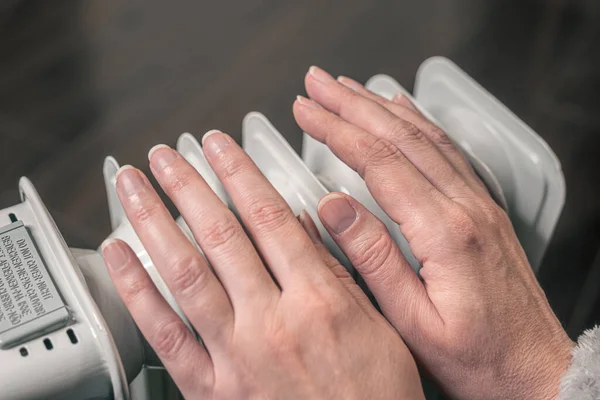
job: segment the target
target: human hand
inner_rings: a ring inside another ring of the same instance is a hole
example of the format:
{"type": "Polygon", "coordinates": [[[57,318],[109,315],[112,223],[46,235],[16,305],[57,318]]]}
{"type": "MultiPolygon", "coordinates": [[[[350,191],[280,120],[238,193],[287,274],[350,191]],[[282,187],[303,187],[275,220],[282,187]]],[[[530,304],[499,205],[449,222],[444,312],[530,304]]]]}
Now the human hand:
{"type": "Polygon", "coordinates": [[[303,213],[301,225],[284,201],[239,146],[228,135],[214,131],[204,137],[204,150],[209,163],[228,191],[251,238],[246,233],[232,212],[222,203],[196,171],[175,151],[165,146],[156,147],[149,155],[152,172],[161,186],[180,211],[213,268],[213,272],[201,254],[178,227],[145,176],[133,167],[122,167],[117,176],[117,191],[129,220],[177,302],[203,340],[204,348],[158,292],[137,257],[125,243],[115,240],[104,243],[103,252],[111,276],[120,295],[148,342],[154,349],[186,398],[203,399],[368,399],[424,399],[414,360],[396,331],[374,308],[346,271],[324,248],[309,217],[303,213]]]}
{"type": "Polygon", "coordinates": [[[328,230],[369,286],[385,315],[400,333],[413,353],[439,382],[444,390],[453,397],[475,399],[549,399],[557,396],[560,377],[568,366],[572,344],[552,311],[519,243],[506,213],[496,205],[468,163],[443,131],[429,121],[403,96],[389,101],[367,90],[357,82],[347,78],[337,81],[323,70],[313,67],[305,77],[306,90],[311,100],[301,97],[294,103],[294,113],[299,126],[314,138],[326,144],[338,157],[362,176],[378,204],[400,227],[421,265],[421,281],[408,264],[382,223],[351,197],[340,193],[327,195],[319,204],[319,215],[328,230]]]}

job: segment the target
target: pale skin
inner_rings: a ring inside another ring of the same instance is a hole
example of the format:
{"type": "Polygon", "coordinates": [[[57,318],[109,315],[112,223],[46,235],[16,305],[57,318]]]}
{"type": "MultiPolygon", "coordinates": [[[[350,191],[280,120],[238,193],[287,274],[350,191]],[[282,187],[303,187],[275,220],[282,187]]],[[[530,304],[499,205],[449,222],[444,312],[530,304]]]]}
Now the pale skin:
{"type": "Polygon", "coordinates": [[[296,218],[288,206],[239,146],[225,133],[214,131],[204,137],[203,145],[208,161],[229,192],[249,236],[229,209],[221,202],[191,165],[175,151],[165,146],[156,147],[149,155],[152,172],[163,189],[180,211],[209,261],[213,270],[176,224],[145,176],[137,169],[125,167],[117,174],[117,190],[129,220],[177,302],[201,337],[205,346],[200,344],[158,292],[137,257],[123,241],[113,240],[103,244],[103,253],[111,276],[120,295],[146,339],[156,352],[186,398],[195,399],[424,399],[414,359],[396,331],[373,306],[348,273],[325,249],[310,217],[305,213],[296,218]]]}
{"type": "Polygon", "coordinates": [[[309,98],[299,97],[292,109],[300,127],[331,150],[365,179],[370,191],[384,211],[397,222],[422,266],[421,279],[413,272],[382,223],[356,201],[343,193],[332,193],[320,201],[318,216],[370,287],[385,317],[378,313],[339,263],[326,251],[310,217],[303,213],[298,219],[232,138],[220,132],[209,132],[202,141],[208,161],[229,192],[246,231],[181,155],[164,145],[152,150],[149,156],[152,173],[187,222],[213,268],[214,272],[177,226],[141,171],[125,166],[118,174],[117,189],[128,217],[166,283],[206,345],[202,348],[159,294],[133,252],[121,241],[106,242],[102,249],[113,281],[134,319],[187,398],[216,399],[247,398],[423,399],[413,355],[451,397],[469,399],[551,399],[557,396],[559,378],[568,365],[572,344],[553,314],[517,240],[507,215],[495,204],[462,155],[442,131],[430,122],[403,96],[388,102],[349,78],[336,79],[314,66],[304,78],[309,98]]]}
{"type": "Polygon", "coordinates": [[[309,99],[300,96],[294,105],[294,114],[300,127],[314,138],[326,144],[342,160],[364,178],[371,193],[382,208],[400,227],[422,267],[421,280],[415,275],[381,222],[353,199],[341,193],[330,194],[321,201],[319,209],[320,218],[371,289],[384,314],[399,332],[415,356],[451,397],[467,399],[552,399],[557,396],[560,377],[569,365],[572,344],[551,309],[534,275],[506,214],[490,197],[485,187],[443,131],[430,122],[404,96],[388,101],[368,91],[356,81],[342,77],[337,80],[321,69],[312,67],[304,79],[309,99]]]}

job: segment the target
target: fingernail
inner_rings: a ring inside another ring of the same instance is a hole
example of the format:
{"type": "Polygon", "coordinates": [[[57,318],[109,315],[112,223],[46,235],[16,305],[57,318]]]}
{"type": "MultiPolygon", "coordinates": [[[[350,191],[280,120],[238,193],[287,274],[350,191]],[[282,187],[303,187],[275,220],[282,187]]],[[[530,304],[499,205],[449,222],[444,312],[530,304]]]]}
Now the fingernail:
{"type": "Polygon", "coordinates": [[[316,66],[311,66],[309,69],[309,74],[314,77],[317,81],[324,83],[335,81],[335,79],[328,73],[322,69],[316,66]]]}
{"type": "Polygon", "coordinates": [[[392,101],[395,103],[402,105],[411,109],[417,111],[417,109],[412,102],[407,96],[402,93],[398,93],[393,97],[392,101]]]}
{"type": "Polygon", "coordinates": [[[361,84],[357,82],[352,79],[342,76],[339,76],[337,79],[341,84],[355,91],[359,91],[364,88],[361,84]]]}
{"type": "Polygon", "coordinates": [[[157,170],[161,170],[165,168],[178,158],[178,156],[176,152],[168,146],[160,144],[155,146],[150,150],[148,154],[148,158],[153,169],[157,170]]]}
{"type": "Polygon", "coordinates": [[[319,214],[322,220],[331,231],[337,235],[341,234],[347,230],[353,224],[356,219],[357,215],[355,210],[346,198],[336,194],[325,196],[319,205],[319,214]]]}
{"type": "Polygon", "coordinates": [[[222,132],[218,130],[211,130],[204,135],[202,139],[202,143],[205,154],[210,155],[215,155],[223,151],[230,144],[228,136],[222,132]]]}
{"type": "Polygon", "coordinates": [[[106,263],[109,268],[115,271],[119,270],[128,264],[129,258],[128,252],[124,249],[124,244],[117,240],[113,239],[108,239],[102,243],[101,247],[102,253],[104,257],[106,263]]]}
{"type": "Polygon", "coordinates": [[[318,230],[315,223],[306,210],[302,210],[298,218],[301,224],[309,236],[311,240],[315,243],[321,242],[322,239],[318,230]]]}
{"type": "Polygon", "coordinates": [[[127,196],[133,195],[137,193],[146,186],[146,182],[142,176],[141,172],[129,165],[125,165],[118,170],[116,174],[117,182],[120,188],[122,193],[127,196]]]}
{"type": "Polygon", "coordinates": [[[322,109],[322,107],[317,103],[312,100],[302,96],[298,95],[297,97],[297,101],[302,105],[308,107],[312,109],[322,109]]]}

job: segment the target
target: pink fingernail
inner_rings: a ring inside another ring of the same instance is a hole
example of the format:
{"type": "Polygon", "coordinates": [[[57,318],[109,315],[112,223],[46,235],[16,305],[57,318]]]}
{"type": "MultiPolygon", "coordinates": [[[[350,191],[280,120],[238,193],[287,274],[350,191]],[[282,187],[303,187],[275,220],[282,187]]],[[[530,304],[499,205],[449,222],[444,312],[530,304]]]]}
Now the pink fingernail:
{"type": "Polygon", "coordinates": [[[297,97],[297,101],[302,105],[313,109],[322,109],[322,107],[317,103],[312,100],[302,96],[298,95],[297,97]]]}
{"type": "Polygon", "coordinates": [[[146,182],[141,173],[141,172],[129,165],[125,165],[118,170],[116,175],[117,183],[120,188],[122,193],[126,196],[131,196],[136,194],[146,187],[146,182]]]}
{"type": "Polygon", "coordinates": [[[129,254],[125,249],[123,243],[117,240],[113,239],[107,239],[104,243],[103,241],[101,248],[107,267],[115,271],[119,270],[126,266],[129,260],[129,254]]]}
{"type": "Polygon", "coordinates": [[[401,93],[399,93],[395,95],[392,100],[394,102],[399,103],[403,101],[404,95],[401,93]]]}
{"type": "Polygon", "coordinates": [[[392,100],[393,102],[404,106],[416,111],[418,110],[407,96],[402,93],[399,93],[394,96],[392,100]]]}
{"type": "Polygon", "coordinates": [[[213,156],[218,154],[225,150],[229,146],[230,142],[229,137],[222,132],[218,130],[211,130],[204,135],[202,139],[203,150],[207,156],[213,156]]]}
{"type": "Polygon", "coordinates": [[[343,76],[339,76],[337,79],[341,84],[355,91],[360,91],[360,90],[364,89],[363,85],[349,78],[343,76]]]}
{"type": "Polygon", "coordinates": [[[322,220],[325,224],[334,234],[338,235],[343,233],[353,225],[357,217],[357,214],[355,210],[346,198],[336,194],[330,194],[322,199],[319,205],[319,214],[322,220]]]}
{"type": "Polygon", "coordinates": [[[314,77],[317,81],[319,81],[323,83],[326,83],[335,81],[335,79],[328,73],[322,69],[316,66],[311,66],[309,69],[309,74],[314,77]]]}
{"type": "Polygon", "coordinates": [[[178,154],[174,150],[164,144],[160,144],[155,146],[149,151],[148,156],[151,165],[154,169],[158,171],[163,169],[167,167],[174,161],[178,158],[178,154]]]}

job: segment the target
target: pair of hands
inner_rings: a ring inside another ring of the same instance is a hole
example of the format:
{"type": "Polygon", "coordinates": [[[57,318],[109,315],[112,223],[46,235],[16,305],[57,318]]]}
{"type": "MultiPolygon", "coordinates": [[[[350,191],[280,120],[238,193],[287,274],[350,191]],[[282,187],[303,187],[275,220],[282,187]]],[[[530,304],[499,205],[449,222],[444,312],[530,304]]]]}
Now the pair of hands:
{"type": "Polygon", "coordinates": [[[145,176],[139,170],[125,166],[117,175],[117,190],[129,220],[175,298],[203,340],[202,347],[156,289],[135,254],[121,240],[104,243],[103,253],[117,290],[148,342],[152,345],[186,398],[266,398],[423,399],[423,395],[413,355],[451,397],[475,399],[513,398],[548,399],[557,396],[559,378],[568,365],[572,345],[551,310],[519,244],[506,214],[496,205],[467,162],[441,129],[432,124],[403,96],[388,102],[349,78],[335,78],[313,66],[304,79],[310,99],[298,96],[293,112],[301,128],[330,149],[365,179],[370,191],[384,211],[398,224],[422,266],[421,279],[413,272],[382,223],[349,195],[333,193],[320,200],[319,218],[370,287],[385,318],[373,306],[348,273],[326,250],[310,217],[304,212],[297,219],[284,201],[240,147],[226,134],[213,130],[203,137],[203,146],[208,162],[227,190],[238,211],[244,228],[194,169],[177,152],[163,145],[149,152],[150,167],[159,184],[181,212],[212,268],[178,227],[145,176]]]}

